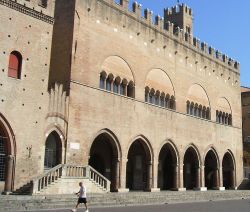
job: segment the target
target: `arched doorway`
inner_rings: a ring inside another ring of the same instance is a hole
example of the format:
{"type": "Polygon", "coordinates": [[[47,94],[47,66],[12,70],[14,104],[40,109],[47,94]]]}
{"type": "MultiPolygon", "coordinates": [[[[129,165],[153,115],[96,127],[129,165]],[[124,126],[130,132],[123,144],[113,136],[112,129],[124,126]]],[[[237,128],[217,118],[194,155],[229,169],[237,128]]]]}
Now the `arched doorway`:
{"type": "Polygon", "coordinates": [[[89,165],[91,166],[101,174],[111,181],[110,189],[113,193],[114,192],[118,191],[119,187],[120,169],[119,171],[120,164],[119,166],[120,160],[120,150],[119,146],[114,137],[107,133],[103,133],[97,136],[92,144],[90,151],[89,165]]]}
{"type": "Polygon", "coordinates": [[[189,147],[186,151],[185,153],[184,160],[184,187],[188,190],[201,187],[200,186],[200,169],[199,164],[200,166],[198,155],[196,151],[193,147],[189,147]]]}
{"type": "Polygon", "coordinates": [[[0,114],[0,193],[4,191],[6,193],[8,193],[12,191],[14,187],[14,183],[15,157],[16,152],[15,151],[15,147],[14,134],[10,126],[5,118],[0,114]]]}
{"type": "Polygon", "coordinates": [[[233,156],[228,152],[224,155],[222,163],[223,179],[223,187],[225,187],[225,189],[234,189],[235,187],[235,170],[233,156]]]}
{"type": "Polygon", "coordinates": [[[166,190],[175,189],[178,187],[177,182],[178,182],[177,175],[177,157],[175,149],[174,149],[170,143],[166,143],[162,148],[159,155],[158,174],[158,188],[160,188],[162,190],[166,190]]]}
{"type": "Polygon", "coordinates": [[[206,155],[205,160],[205,185],[207,188],[208,189],[214,189],[219,187],[219,170],[217,157],[214,151],[213,150],[209,150],[206,155]]]}
{"type": "Polygon", "coordinates": [[[141,139],[138,139],[133,142],[129,149],[126,174],[126,187],[130,189],[131,190],[142,190],[146,191],[151,189],[152,173],[152,166],[151,153],[149,148],[145,141],[141,139]]]}
{"type": "Polygon", "coordinates": [[[56,166],[57,165],[62,163],[62,143],[60,137],[56,131],[54,131],[50,133],[46,140],[45,149],[44,166],[45,169],[50,169],[56,166]]]}

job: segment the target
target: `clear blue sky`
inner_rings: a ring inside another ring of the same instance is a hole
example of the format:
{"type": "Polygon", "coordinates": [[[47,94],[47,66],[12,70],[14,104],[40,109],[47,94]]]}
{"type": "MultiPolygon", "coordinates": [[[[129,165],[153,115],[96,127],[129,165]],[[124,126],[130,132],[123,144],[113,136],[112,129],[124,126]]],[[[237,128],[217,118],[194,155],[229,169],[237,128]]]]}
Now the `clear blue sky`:
{"type": "MultiPolygon", "coordinates": [[[[241,68],[241,85],[250,87],[250,0],[180,0],[180,3],[184,3],[193,9],[194,15],[194,35],[215,48],[240,62],[241,68]]],[[[142,4],[143,8],[149,8],[156,14],[163,16],[163,8],[173,6],[177,4],[177,0],[137,0],[137,2],[142,4]]],[[[129,1],[132,3],[132,0],[129,1]]]]}

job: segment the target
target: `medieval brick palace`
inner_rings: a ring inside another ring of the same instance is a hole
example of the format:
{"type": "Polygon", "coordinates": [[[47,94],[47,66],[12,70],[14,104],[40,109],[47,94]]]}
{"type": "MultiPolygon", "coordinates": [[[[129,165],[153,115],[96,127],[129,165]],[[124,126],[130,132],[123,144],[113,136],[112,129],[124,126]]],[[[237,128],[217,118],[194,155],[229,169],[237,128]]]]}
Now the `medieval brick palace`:
{"type": "Polygon", "coordinates": [[[238,62],[193,36],[193,10],[184,4],[164,9],[164,17],[153,17],[153,12],[148,9],[142,12],[142,6],[135,1],[129,10],[129,0],[79,0],[0,0],[0,159],[0,191],[7,193],[24,189],[32,193],[42,193],[49,187],[49,193],[67,193],[76,179],[89,180],[90,191],[116,191],[143,190],[147,191],[178,190],[236,189],[243,179],[241,112],[240,67],[238,62]],[[61,184],[60,188],[56,188],[56,183],[53,191],[53,181],[61,184]]]}

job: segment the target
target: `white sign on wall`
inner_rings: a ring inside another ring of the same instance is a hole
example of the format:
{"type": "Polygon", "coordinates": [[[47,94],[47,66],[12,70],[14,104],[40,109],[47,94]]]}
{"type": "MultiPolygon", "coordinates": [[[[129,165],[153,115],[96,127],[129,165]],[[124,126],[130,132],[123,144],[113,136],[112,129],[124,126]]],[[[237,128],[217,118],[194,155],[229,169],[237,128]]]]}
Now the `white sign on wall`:
{"type": "Polygon", "coordinates": [[[80,148],[80,144],[78,143],[71,142],[70,145],[70,149],[79,150],[80,148]]]}

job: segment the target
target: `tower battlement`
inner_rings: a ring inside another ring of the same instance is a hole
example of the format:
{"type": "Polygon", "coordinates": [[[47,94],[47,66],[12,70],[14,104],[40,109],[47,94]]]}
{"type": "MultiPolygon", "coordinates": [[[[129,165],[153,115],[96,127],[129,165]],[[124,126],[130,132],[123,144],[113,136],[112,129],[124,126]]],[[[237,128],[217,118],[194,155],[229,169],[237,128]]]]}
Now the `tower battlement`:
{"type": "Polygon", "coordinates": [[[52,24],[54,21],[54,16],[55,0],[51,1],[52,0],[0,0],[0,4],[8,7],[18,11],[25,14],[29,15],[35,18],[40,19],[44,21],[52,24]]]}
{"type": "Polygon", "coordinates": [[[201,41],[197,38],[193,36],[193,10],[185,4],[179,4],[174,7],[164,9],[164,18],[159,15],[153,16],[153,11],[149,9],[142,10],[142,5],[135,0],[132,4],[132,11],[129,10],[129,0],[120,0],[120,4],[113,0],[99,0],[109,4],[119,10],[124,14],[131,16],[138,21],[160,33],[174,40],[176,40],[192,49],[198,53],[207,56],[207,57],[224,65],[237,72],[239,72],[240,67],[240,63],[226,55],[222,53],[206,43],[201,41]]]}

